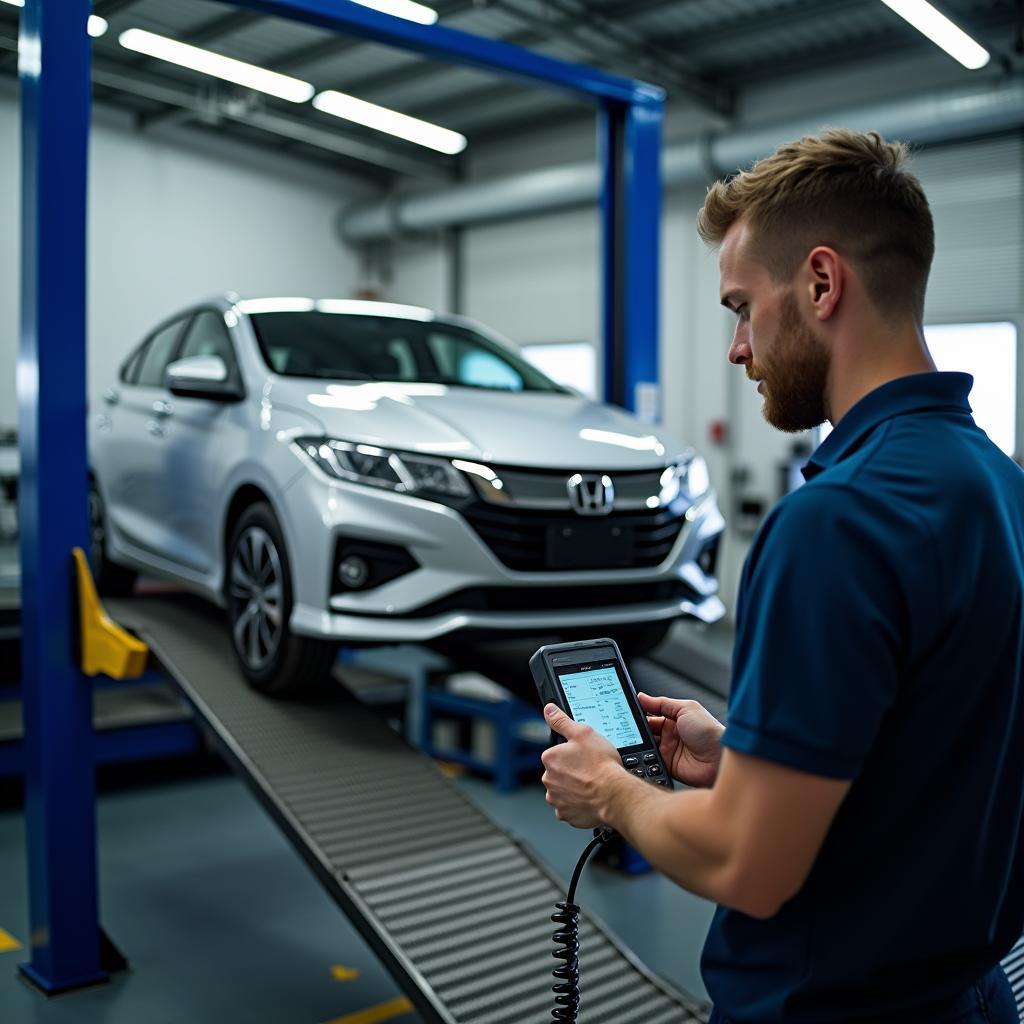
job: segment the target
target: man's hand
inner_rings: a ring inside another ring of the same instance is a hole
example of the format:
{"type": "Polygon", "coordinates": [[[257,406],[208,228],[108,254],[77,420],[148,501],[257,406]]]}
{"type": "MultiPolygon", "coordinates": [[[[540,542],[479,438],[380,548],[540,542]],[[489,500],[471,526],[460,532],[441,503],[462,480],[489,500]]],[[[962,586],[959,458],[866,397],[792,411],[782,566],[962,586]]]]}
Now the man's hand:
{"type": "Polygon", "coordinates": [[[650,696],[639,692],[638,699],[648,718],[648,723],[659,746],[662,757],[670,773],[679,781],[693,787],[706,788],[713,785],[717,776],[722,750],[720,740],[725,728],[697,701],[650,696]]]}
{"type": "Polygon", "coordinates": [[[546,799],[555,809],[557,818],[579,828],[593,828],[603,823],[598,807],[608,796],[607,788],[610,781],[618,777],[628,778],[622,767],[617,751],[606,739],[588,726],[576,722],[553,704],[548,704],[544,710],[549,727],[568,741],[545,750],[541,758],[545,769],[541,780],[547,790],[546,799]]]}

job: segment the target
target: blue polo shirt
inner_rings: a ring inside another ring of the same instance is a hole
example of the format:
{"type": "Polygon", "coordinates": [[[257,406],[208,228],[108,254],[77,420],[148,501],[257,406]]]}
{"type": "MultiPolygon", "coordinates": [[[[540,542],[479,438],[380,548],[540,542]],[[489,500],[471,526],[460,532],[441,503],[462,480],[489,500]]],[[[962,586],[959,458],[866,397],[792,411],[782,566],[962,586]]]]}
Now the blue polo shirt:
{"type": "Polygon", "coordinates": [[[846,414],[803,469],[807,483],[775,506],[755,539],[743,572],[737,610],[737,635],[725,747],[804,771],[853,781],[803,889],[768,920],[719,907],[701,961],[704,980],[719,1013],[731,1023],[865,1021],[874,1024],[943,1024],[973,1004],[974,983],[1003,957],[1024,930],[1024,476],[974,422],[967,399],[973,378],[960,373],[927,373],[893,380],[867,395],[846,414]]]}

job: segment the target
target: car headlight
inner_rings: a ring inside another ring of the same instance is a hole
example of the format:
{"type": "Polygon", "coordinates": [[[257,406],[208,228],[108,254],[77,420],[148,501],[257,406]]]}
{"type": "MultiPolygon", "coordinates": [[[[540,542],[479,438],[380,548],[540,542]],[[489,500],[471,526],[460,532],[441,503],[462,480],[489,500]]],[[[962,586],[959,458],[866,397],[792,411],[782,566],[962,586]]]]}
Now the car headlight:
{"type": "Polygon", "coordinates": [[[351,443],[334,439],[307,437],[295,438],[293,444],[325,473],[338,479],[387,489],[401,493],[445,495],[455,497],[468,497],[471,490],[464,478],[448,461],[438,458],[396,452],[369,445],[351,443]]]}
{"type": "Polygon", "coordinates": [[[707,493],[710,488],[710,477],[706,461],[701,455],[694,455],[690,460],[680,466],[680,480],[682,488],[691,498],[696,499],[707,493]]]}
{"type": "Polygon", "coordinates": [[[706,461],[700,455],[692,455],[666,468],[660,479],[661,490],[659,495],[650,499],[648,503],[650,507],[668,507],[681,498],[692,504],[710,490],[710,479],[706,461]]]}

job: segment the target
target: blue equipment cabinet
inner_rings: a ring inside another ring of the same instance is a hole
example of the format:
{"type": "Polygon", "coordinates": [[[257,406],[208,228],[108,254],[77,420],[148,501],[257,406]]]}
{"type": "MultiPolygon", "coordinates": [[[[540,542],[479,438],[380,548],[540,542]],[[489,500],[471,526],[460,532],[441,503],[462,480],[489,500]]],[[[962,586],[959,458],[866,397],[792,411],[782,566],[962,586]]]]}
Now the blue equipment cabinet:
{"type": "MultiPolygon", "coordinates": [[[[22,111],[22,308],[17,383],[19,410],[23,679],[26,722],[25,777],[31,944],[25,975],[49,994],[104,980],[97,897],[95,795],[89,685],[72,658],[71,549],[86,544],[87,467],[85,438],[86,182],[90,98],[89,0],[24,0],[19,47],[22,111]]],[[[606,398],[632,409],[644,386],[657,387],[660,142],[664,96],[661,89],[439,26],[422,26],[342,0],[236,0],[237,6],[412,50],[433,58],[508,75],[590,99],[598,108],[602,167],[604,381],[606,398]]]]}

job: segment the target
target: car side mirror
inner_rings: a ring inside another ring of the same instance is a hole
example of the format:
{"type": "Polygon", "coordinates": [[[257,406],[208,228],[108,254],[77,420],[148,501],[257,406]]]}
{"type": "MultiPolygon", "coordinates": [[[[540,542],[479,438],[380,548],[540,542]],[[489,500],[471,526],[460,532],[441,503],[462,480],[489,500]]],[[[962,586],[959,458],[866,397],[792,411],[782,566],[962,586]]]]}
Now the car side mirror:
{"type": "Polygon", "coordinates": [[[223,402],[240,401],[245,396],[240,383],[231,379],[226,363],[219,355],[206,356],[193,356],[175,361],[168,366],[165,375],[166,386],[172,394],[182,397],[191,397],[223,402]]]}

